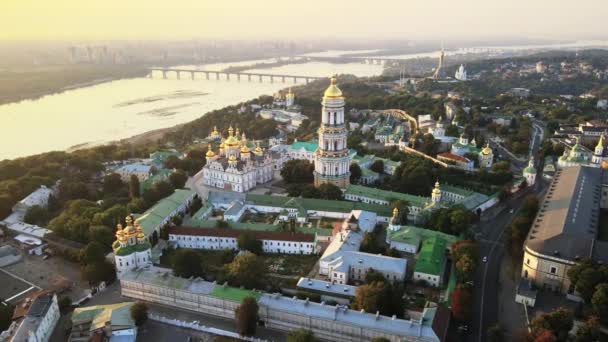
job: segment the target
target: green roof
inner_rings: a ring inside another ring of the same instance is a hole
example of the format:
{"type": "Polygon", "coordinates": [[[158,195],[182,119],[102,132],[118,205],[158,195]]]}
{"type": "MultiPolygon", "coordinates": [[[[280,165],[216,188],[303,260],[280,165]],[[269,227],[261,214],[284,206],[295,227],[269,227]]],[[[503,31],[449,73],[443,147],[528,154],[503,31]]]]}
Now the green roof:
{"type": "Polygon", "coordinates": [[[414,270],[414,272],[417,272],[434,275],[441,275],[446,256],[446,251],[448,244],[446,240],[439,236],[433,236],[423,241],[414,270]]]}
{"type": "Polygon", "coordinates": [[[135,252],[142,252],[146,250],[151,248],[151,247],[150,243],[146,240],[146,241],[133,245],[129,245],[121,248],[116,240],[113,246],[114,254],[118,256],[123,256],[131,254],[135,252]]]}
{"type": "Polygon", "coordinates": [[[215,285],[211,291],[210,296],[211,296],[240,303],[244,298],[248,297],[252,297],[256,299],[256,302],[260,298],[261,294],[260,292],[247,290],[228,286],[219,285],[215,285]]]}
{"type": "Polygon", "coordinates": [[[361,168],[362,177],[378,177],[379,175],[378,173],[367,168],[361,168]]]}
{"type": "Polygon", "coordinates": [[[414,195],[395,192],[374,188],[359,185],[355,185],[351,184],[346,188],[346,194],[356,195],[371,198],[373,198],[390,202],[394,200],[400,200],[408,202],[410,206],[423,207],[432,200],[428,197],[416,196],[414,195]]]}
{"type": "Polygon", "coordinates": [[[298,150],[302,148],[309,152],[313,152],[317,150],[318,146],[318,142],[314,141],[303,142],[297,141],[293,143],[292,142],[291,149],[294,150],[298,150]]]}
{"type": "Polygon", "coordinates": [[[159,226],[166,218],[185,202],[193,196],[194,192],[190,190],[180,189],[176,189],[173,194],[161,200],[136,219],[136,222],[141,226],[146,237],[150,236],[153,232],[155,228],[159,226]]]}
{"type": "Polygon", "coordinates": [[[179,157],[180,155],[179,151],[173,150],[161,150],[150,153],[150,159],[152,159],[154,163],[159,164],[163,164],[166,160],[168,157],[173,156],[179,157]]]}
{"type": "MultiPolygon", "coordinates": [[[[271,224],[261,223],[239,222],[233,222],[228,222],[228,226],[233,229],[241,230],[260,231],[275,231],[279,230],[279,226],[271,224]]],[[[296,232],[300,233],[311,234],[315,234],[321,236],[330,236],[332,232],[331,229],[319,228],[300,227],[296,227],[296,232]]],[[[187,226],[197,227],[204,228],[212,228],[216,227],[217,221],[213,220],[200,220],[196,222],[188,222],[194,224],[187,224],[187,226]]]]}
{"type": "Polygon", "coordinates": [[[388,231],[388,240],[397,242],[408,243],[413,244],[418,246],[421,241],[437,237],[441,238],[447,241],[448,245],[458,240],[458,237],[441,232],[422,228],[413,226],[401,226],[400,230],[394,231],[388,231]]]}
{"type": "Polygon", "coordinates": [[[440,188],[442,191],[454,193],[465,197],[471,196],[477,193],[474,193],[476,192],[464,188],[453,186],[446,184],[445,185],[441,184],[440,188]]]}
{"type": "Polygon", "coordinates": [[[140,191],[144,192],[143,191],[143,190],[148,189],[158,182],[162,181],[167,180],[173,171],[168,169],[158,169],[152,176],[148,178],[144,181],[140,183],[140,191]]]}
{"type": "Polygon", "coordinates": [[[202,207],[189,218],[184,223],[185,226],[198,226],[202,221],[203,223],[206,219],[204,217],[208,211],[212,208],[206,201],[204,201],[202,207]]]}
{"type": "Polygon", "coordinates": [[[90,331],[96,330],[104,327],[107,321],[113,326],[120,327],[135,327],[135,323],[131,317],[130,313],[130,309],[134,302],[124,302],[115,304],[90,306],[76,308],[72,314],[71,319],[73,325],[77,325],[91,322],[90,331]]]}

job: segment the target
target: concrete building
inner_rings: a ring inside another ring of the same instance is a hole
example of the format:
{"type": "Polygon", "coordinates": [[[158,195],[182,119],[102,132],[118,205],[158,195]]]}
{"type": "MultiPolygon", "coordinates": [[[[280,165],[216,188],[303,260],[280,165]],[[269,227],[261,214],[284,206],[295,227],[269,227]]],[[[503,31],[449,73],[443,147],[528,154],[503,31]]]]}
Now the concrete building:
{"type": "Polygon", "coordinates": [[[124,302],[115,304],[80,307],[75,309],[71,317],[72,327],[69,341],[73,342],[106,341],[135,342],[137,337],[137,327],[130,314],[130,310],[134,303],[132,302],[124,302]]]}
{"type": "Polygon", "coordinates": [[[574,290],[567,275],[568,269],[584,258],[590,258],[597,262],[608,263],[608,243],[597,239],[600,208],[607,208],[608,188],[607,175],[604,169],[579,165],[561,169],[556,171],[548,192],[542,202],[538,213],[533,223],[524,245],[524,255],[521,275],[522,279],[529,279],[537,288],[567,293],[574,290]]]}
{"type": "Polygon", "coordinates": [[[348,305],[353,298],[355,298],[357,286],[355,286],[344,284],[340,285],[327,281],[311,278],[300,278],[296,286],[300,290],[320,295],[321,300],[326,302],[333,301],[340,304],[348,305]]]}
{"type": "Polygon", "coordinates": [[[133,271],[120,279],[123,296],[177,308],[230,319],[234,319],[234,312],[244,297],[254,297],[259,303],[259,321],[269,328],[288,332],[300,328],[312,331],[317,339],[340,342],[367,342],[376,337],[385,337],[392,341],[436,342],[445,341],[451,313],[447,308],[429,303],[421,312],[411,312],[411,318],[407,320],[383,316],[378,313],[368,313],[351,310],[343,306],[335,306],[292,298],[284,297],[279,294],[269,294],[212,283],[199,279],[186,279],[173,276],[169,269],[157,269],[148,271],[133,271]]]}
{"type": "Polygon", "coordinates": [[[132,175],[134,175],[138,178],[140,182],[143,182],[153,174],[154,169],[155,168],[151,165],[140,163],[133,163],[129,164],[119,167],[112,172],[119,174],[123,182],[129,182],[132,175]]]}
{"type": "Polygon", "coordinates": [[[169,238],[169,242],[180,248],[187,248],[211,250],[220,250],[224,249],[233,250],[238,250],[238,237],[245,233],[252,234],[262,245],[262,250],[266,253],[293,254],[313,254],[316,250],[316,234],[295,233],[276,231],[267,231],[228,229],[186,227],[170,227],[168,230],[169,238]]]}
{"type": "Polygon", "coordinates": [[[14,322],[0,336],[1,341],[16,342],[45,342],[49,341],[51,335],[60,317],[60,313],[56,294],[47,292],[41,292],[32,297],[29,297],[15,309],[13,316],[14,322]]]}

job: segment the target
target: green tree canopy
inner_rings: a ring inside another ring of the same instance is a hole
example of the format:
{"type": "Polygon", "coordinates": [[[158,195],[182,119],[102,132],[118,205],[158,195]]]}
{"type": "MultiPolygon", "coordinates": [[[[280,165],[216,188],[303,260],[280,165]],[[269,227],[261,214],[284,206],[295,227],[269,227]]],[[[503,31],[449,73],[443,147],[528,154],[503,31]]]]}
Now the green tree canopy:
{"type": "Polygon", "coordinates": [[[256,299],[252,297],[245,297],[242,301],[240,305],[235,309],[235,321],[238,333],[242,336],[253,336],[255,335],[258,317],[258,305],[256,299]]]}
{"type": "Polygon", "coordinates": [[[148,317],[148,308],[146,304],[138,301],[131,306],[130,311],[131,318],[133,319],[135,323],[138,328],[140,326],[147,321],[148,317]]]}
{"type": "Polygon", "coordinates": [[[245,252],[235,257],[233,261],[227,266],[228,270],[228,275],[234,284],[246,287],[252,289],[259,289],[263,288],[265,280],[265,276],[267,272],[267,268],[262,259],[261,259],[251,252],[245,252]]]}
{"type": "Polygon", "coordinates": [[[199,253],[193,250],[189,249],[178,249],[175,253],[172,260],[173,268],[173,273],[177,276],[186,278],[195,277],[202,277],[204,273],[202,265],[202,260],[199,253]]]}

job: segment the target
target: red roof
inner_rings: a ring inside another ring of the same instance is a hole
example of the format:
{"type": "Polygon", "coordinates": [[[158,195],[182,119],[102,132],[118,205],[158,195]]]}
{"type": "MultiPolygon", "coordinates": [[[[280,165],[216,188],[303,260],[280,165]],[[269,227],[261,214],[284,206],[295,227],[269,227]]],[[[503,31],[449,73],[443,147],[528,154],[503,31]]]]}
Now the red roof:
{"type": "Polygon", "coordinates": [[[241,230],[230,228],[207,228],[185,227],[170,227],[168,230],[169,235],[207,236],[220,237],[227,237],[236,238],[240,235],[246,233],[251,233],[259,240],[272,240],[281,241],[304,242],[314,242],[315,238],[314,234],[296,233],[289,232],[269,231],[241,230]]]}
{"type": "Polygon", "coordinates": [[[471,161],[466,158],[455,154],[454,154],[448,152],[442,153],[441,153],[437,155],[437,157],[438,159],[443,158],[459,162],[467,163],[471,161]]]}

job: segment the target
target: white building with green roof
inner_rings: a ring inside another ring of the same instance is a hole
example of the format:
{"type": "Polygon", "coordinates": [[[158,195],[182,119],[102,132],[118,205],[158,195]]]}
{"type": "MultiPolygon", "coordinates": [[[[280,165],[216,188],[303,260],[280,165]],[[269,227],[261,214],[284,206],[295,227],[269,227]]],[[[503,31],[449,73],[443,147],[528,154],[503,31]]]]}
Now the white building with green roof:
{"type": "Polygon", "coordinates": [[[76,308],[71,316],[72,328],[69,340],[73,342],[94,340],[95,335],[100,335],[111,336],[108,341],[135,342],[137,337],[137,327],[130,313],[130,310],[134,303],[132,302],[123,302],[114,304],[83,307],[76,308]]]}
{"type": "Polygon", "coordinates": [[[424,281],[430,285],[435,287],[439,287],[443,285],[446,268],[447,257],[449,252],[449,244],[447,240],[441,236],[437,235],[434,235],[422,241],[420,251],[417,257],[412,280],[415,281],[424,281]]]}
{"type": "Polygon", "coordinates": [[[523,171],[523,176],[526,180],[527,185],[532,187],[535,183],[536,179],[537,171],[534,165],[534,159],[531,155],[528,165],[523,171]]]}
{"type": "Polygon", "coordinates": [[[136,218],[136,224],[142,227],[145,238],[150,238],[154,233],[159,234],[160,232],[160,228],[171,222],[172,218],[176,216],[185,213],[188,207],[194,198],[196,193],[190,190],[184,189],[176,189],[173,194],[161,200],[145,212],[136,218]]]}
{"type": "Polygon", "coordinates": [[[558,158],[558,167],[560,168],[576,166],[585,165],[589,164],[592,160],[593,155],[592,151],[591,151],[584,146],[580,144],[580,140],[577,136],[576,143],[569,149],[564,150],[564,154],[558,158]]]}
{"type": "Polygon", "coordinates": [[[303,142],[296,139],[291,145],[288,145],[287,153],[290,159],[298,159],[307,160],[312,163],[314,162],[314,154],[318,147],[318,141],[307,141],[303,142]]]}

